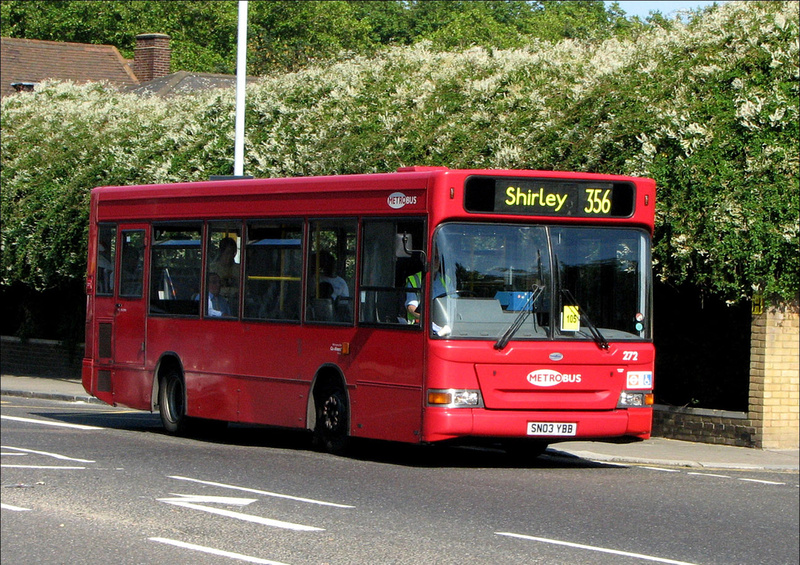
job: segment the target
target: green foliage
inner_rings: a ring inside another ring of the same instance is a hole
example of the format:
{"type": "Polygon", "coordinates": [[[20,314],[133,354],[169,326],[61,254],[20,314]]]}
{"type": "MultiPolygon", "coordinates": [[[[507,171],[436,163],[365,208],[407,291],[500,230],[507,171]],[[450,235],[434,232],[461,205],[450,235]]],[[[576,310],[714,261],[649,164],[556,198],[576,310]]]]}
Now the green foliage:
{"type": "Polygon", "coordinates": [[[83,0],[4,0],[0,6],[0,35],[7,37],[115,45],[124,57],[132,59],[134,55],[135,35],[142,33],[167,33],[172,37],[172,69],[202,72],[232,72],[235,68],[237,25],[237,2],[204,0],[155,2],[148,0],[87,1],[83,0]]]}
{"type": "MultiPolygon", "coordinates": [[[[652,176],[658,184],[655,260],[659,278],[673,284],[689,283],[734,303],[757,292],[789,299],[798,294],[800,265],[798,250],[798,12],[792,2],[732,2],[703,13],[687,23],[677,20],[638,29],[628,41],[614,31],[614,17],[603,39],[536,40],[515,48],[491,49],[454,42],[455,52],[439,51],[434,43],[446,28],[491,17],[486,7],[455,14],[441,26],[428,27],[429,41],[271,75],[248,87],[245,174],[265,177],[388,171],[404,165],[578,170],[652,176]]],[[[95,86],[44,84],[31,95],[10,96],[2,101],[2,280],[44,288],[82,276],[84,262],[87,190],[99,184],[129,184],[197,180],[232,172],[234,92],[221,90],[170,99],[143,99],[95,86]]],[[[276,3],[253,3],[279,24],[298,30],[321,7],[276,3]]],[[[402,29],[391,25],[391,3],[364,25],[382,39],[402,37],[402,29]]],[[[325,16],[328,26],[366,9],[366,2],[332,3],[325,16]]],[[[283,51],[311,56],[328,43],[315,44],[310,36],[283,51]]],[[[339,37],[339,48],[361,50],[358,25],[339,37]]],[[[419,2],[403,10],[445,10],[445,4],[419,2]]],[[[521,27],[530,26],[542,10],[534,5],[521,27]]]]}
{"type": "MultiPolygon", "coordinates": [[[[606,38],[616,34],[628,36],[631,28],[642,28],[641,24],[627,20],[622,12],[613,8],[607,12],[601,0],[579,2],[563,1],[528,2],[517,0],[466,1],[440,0],[407,1],[397,0],[322,0],[303,2],[291,0],[251,2],[248,13],[248,74],[259,76],[275,72],[296,70],[322,61],[346,58],[354,54],[370,56],[382,48],[425,41],[438,50],[462,49],[477,46],[505,49],[529,44],[536,39],[555,41],[565,38],[606,38]]],[[[4,0],[1,5],[0,36],[115,45],[127,59],[132,59],[136,34],[153,32],[166,33],[172,37],[172,66],[173,70],[232,73],[235,69],[238,13],[238,3],[234,1],[174,0],[159,2],[148,0],[4,0]]]]}

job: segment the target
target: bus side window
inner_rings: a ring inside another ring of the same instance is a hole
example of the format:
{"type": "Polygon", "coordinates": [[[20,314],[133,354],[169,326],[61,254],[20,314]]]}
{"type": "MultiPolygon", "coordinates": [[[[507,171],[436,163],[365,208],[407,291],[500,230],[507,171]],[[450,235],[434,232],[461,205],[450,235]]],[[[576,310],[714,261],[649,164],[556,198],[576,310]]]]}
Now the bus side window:
{"type": "Polygon", "coordinates": [[[248,319],[282,321],[300,321],[302,262],[302,245],[303,231],[301,222],[252,221],[247,223],[244,292],[244,317],[248,319]]]}
{"type": "Polygon", "coordinates": [[[103,224],[99,226],[98,235],[96,273],[96,295],[103,295],[108,296],[113,295],[114,287],[114,278],[116,247],[116,233],[117,229],[116,225],[103,224]]]}
{"type": "MultiPolygon", "coordinates": [[[[406,304],[409,294],[407,281],[422,271],[421,254],[412,250],[419,247],[424,243],[424,222],[420,220],[365,220],[363,224],[362,262],[359,321],[363,323],[371,323],[401,325],[410,325],[406,304]]],[[[421,302],[421,292],[410,291],[421,302]]]]}
{"type": "Polygon", "coordinates": [[[150,281],[150,313],[189,316],[199,316],[201,300],[199,300],[201,289],[202,226],[194,224],[177,224],[159,225],[153,227],[152,262],[150,281]]]}
{"type": "Polygon", "coordinates": [[[227,222],[209,222],[206,269],[207,299],[202,301],[205,315],[211,317],[220,316],[231,317],[237,317],[239,310],[239,295],[241,260],[240,248],[241,242],[241,223],[227,222]],[[218,301],[222,305],[219,309],[215,308],[212,304],[218,301]],[[209,281],[213,281],[215,287],[212,292],[209,281]]]}
{"type": "Polygon", "coordinates": [[[357,220],[331,220],[312,222],[310,232],[310,252],[307,271],[307,292],[306,319],[310,321],[353,323],[352,293],[354,289],[355,271],[357,220]]]}
{"type": "Polygon", "coordinates": [[[144,230],[136,230],[134,231],[123,231],[121,239],[121,270],[119,295],[131,298],[141,298],[142,296],[144,249],[144,230]]]}

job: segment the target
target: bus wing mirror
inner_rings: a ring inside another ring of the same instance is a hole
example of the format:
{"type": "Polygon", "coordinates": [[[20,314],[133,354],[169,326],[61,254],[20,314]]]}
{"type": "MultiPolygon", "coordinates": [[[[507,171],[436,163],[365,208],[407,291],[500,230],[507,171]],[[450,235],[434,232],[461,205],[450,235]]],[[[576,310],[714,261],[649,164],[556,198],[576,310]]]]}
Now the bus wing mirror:
{"type": "Polygon", "coordinates": [[[411,257],[413,253],[419,253],[422,264],[423,271],[428,271],[426,251],[413,249],[413,245],[412,236],[406,232],[401,233],[403,234],[397,234],[403,250],[398,249],[396,255],[399,257],[405,256],[406,257],[411,257]]]}

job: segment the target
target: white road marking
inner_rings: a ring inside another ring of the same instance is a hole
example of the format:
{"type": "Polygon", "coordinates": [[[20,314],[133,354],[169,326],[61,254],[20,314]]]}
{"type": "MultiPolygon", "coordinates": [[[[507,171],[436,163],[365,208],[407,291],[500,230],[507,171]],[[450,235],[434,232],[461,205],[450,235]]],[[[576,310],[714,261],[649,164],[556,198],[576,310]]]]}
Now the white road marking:
{"type": "Polygon", "coordinates": [[[13,511],[29,511],[32,509],[27,508],[19,507],[7,504],[1,503],[0,504],[0,508],[13,511]]]}
{"type": "Polygon", "coordinates": [[[776,485],[784,485],[787,483],[780,482],[768,481],[764,480],[752,479],[744,478],[740,478],[739,480],[747,482],[751,482],[763,484],[776,485]]]}
{"type": "MultiPolygon", "coordinates": [[[[687,471],[686,475],[715,478],[734,479],[741,481],[780,486],[785,486],[786,482],[779,482],[746,478],[736,478],[728,475],[700,472],[687,471]]],[[[682,471],[675,469],[669,469],[657,467],[645,466],[641,468],[657,471],[666,472],[679,473],[682,471]]]]}
{"type": "MultiPolygon", "coordinates": [[[[0,446],[0,448],[5,449],[20,451],[26,453],[46,456],[61,460],[65,460],[86,463],[95,463],[95,461],[69,457],[55,453],[28,449],[9,446],[0,446]]],[[[21,455],[16,453],[12,455],[21,455]]]]}
{"type": "Polygon", "coordinates": [[[675,560],[656,557],[647,555],[616,550],[563,541],[505,532],[494,532],[498,535],[511,537],[533,541],[582,549],[634,558],[675,565],[697,565],[693,563],[675,560]]]}
{"type": "Polygon", "coordinates": [[[171,501],[175,501],[197,503],[215,503],[232,505],[245,506],[257,501],[257,499],[252,499],[231,497],[227,497],[200,495],[188,495],[173,493],[169,493],[176,498],[162,498],[157,500],[166,502],[171,501]]]}
{"type": "Polygon", "coordinates": [[[105,428],[92,426],[57,422],[53,422],[42,420],[9,416],[3,415],[0,418],[7,420],[15,421],[60,427],[85,430],[101,430],[105,428]]]}
{"type": "Polygon", "coordinates": [[[276,561],[268,560],[213,548],[178,541],[165,538],[152,537],[147,539],[156,542],[166,544],[182,548],[220,556],[227,557],[247,562],[265,565],[287,565],[276,561]]]}
{"type": "Polygon", "coordinates": [[[0,467],[3,468],[13,468],[36,469],[50,469],[73,470],[84,470],[88,467],[80,466],[58,466],[36,465],[14,465],[2,464],[0,467]]]}
{"type": "MultiPolygon", "coordinates": [[[[196,504],[187,500],[201,500],[206,501],[210,498],[225,500],[226,497],[208,497],[185,495],[178,494],[178,498],[161,498],[156,500],[169,504],[202,511],[218,515],[273,527],[297,531],[324,531],[324,529],[316,527],[293,523],[276,520],[259,516],[252,515],[196,504]]],[[[247,500],[246,505],[255,500],[247,499],[234,499],[237,500],[247,500]]],[[[220,500],[213,500],[209,502],[217,502],[220,500]]]]}
{"type": "Polygon", "coordinates": [[[334,503],[282,494],[243,487],[208,481],[179,476],[169,476],[169,478],[197,483],[212,486],[237,490],[251,493],[297,501],[306,503],[322,505],[340,508],[354,508],[354,506],[334,503]]]}

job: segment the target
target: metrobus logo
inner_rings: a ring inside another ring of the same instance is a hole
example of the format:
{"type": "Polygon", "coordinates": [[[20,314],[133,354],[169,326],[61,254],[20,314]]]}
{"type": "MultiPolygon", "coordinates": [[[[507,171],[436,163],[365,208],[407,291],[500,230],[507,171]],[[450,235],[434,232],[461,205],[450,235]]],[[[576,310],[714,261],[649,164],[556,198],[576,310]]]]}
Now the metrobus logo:
{"type": "Polygon", "coordinates": [[[390,194],[387,200],[388,205],[393,209],[400,209],[407,205],[412,205],[417,203],[417,196],[407,196],[399,191],[394,193],[390,194]]]}
{"type": "Polygon", "coordinates": [[[535,386],[544,387],[548,387],[555,386],[562,383],[581,383],[581,374],[565,374],[552,370],[538,370],[528,374],[526,378],[528,382],[535,386]]]}

